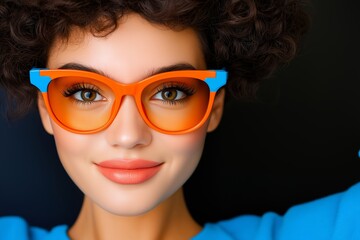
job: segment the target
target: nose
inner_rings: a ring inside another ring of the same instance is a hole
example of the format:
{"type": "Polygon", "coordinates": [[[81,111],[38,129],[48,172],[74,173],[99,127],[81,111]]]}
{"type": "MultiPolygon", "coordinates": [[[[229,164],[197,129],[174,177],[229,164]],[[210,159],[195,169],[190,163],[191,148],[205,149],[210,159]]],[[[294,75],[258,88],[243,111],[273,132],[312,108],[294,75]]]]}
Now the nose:
{"type": "Polygon", "coordinates": [[[106,130],[106,137],[109,144],[115,147],[121,147],[130,149],[137,146],[141,146],[148,145],[151,141],[152,137],[150,129],[142,118],[137,108],[134,98],[131,96],[124,96],[119,110],[114,120],[111,124],[106,130]]]}

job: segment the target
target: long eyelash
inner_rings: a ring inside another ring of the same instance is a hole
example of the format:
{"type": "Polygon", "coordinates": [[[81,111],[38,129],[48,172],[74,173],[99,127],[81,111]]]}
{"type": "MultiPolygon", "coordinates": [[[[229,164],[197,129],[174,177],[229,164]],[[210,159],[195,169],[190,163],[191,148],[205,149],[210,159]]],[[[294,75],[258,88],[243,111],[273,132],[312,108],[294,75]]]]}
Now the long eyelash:
{"type": "Polygon", "coordinates": [[[156,93],[158,93],[164,90],[174,88],[184,92],[187,96],[190,96],[196,93],[196,90],[194,88],[190,87],[186,84],[185,83],[173,82],[169,82],[171,83],[166,83],[158,87],[157,86],[156,93]]]}
{"type": "Polygon", "coordinates": [[[85,83],[78,83],[68,88],[63,91],[63,95],[64,97],[68,97],[73,95],[77,92],[83,90],[89,90],[97,92],[100,92],[100,89],[97,87],[93,85],[85,83]]]}

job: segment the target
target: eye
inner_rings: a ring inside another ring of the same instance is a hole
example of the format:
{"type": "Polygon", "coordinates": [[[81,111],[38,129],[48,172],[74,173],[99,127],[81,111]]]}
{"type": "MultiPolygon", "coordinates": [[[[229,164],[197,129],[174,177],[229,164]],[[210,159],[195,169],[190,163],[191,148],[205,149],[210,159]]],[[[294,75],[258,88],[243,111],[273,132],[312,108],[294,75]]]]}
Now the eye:
{"type": "Polygon", "coordinates": [[[72,86],[66,89],[63,94],[66,97],[70,97],[74,99],[76,101],[80,103],[94,103],[94,102],[106,100],[106,98],[99,93],[101,91],[95,85],[79,83],[72,86]]]}
{"type": "Polygon", "coordinates": [[[99,101],[103,99],[103,97],[97,92],[93,90],[89,89],[83,89],[85,90],[81,90],[74,93],[73,96],[76,100],[81,101],[88,102],[99,101]]]}
{"type": "Polygon", "coordinates": [[[186,97],[187,95],[186,93],[181,90],[174,88],[167,88],[162,90],[156,94],[155,94],[153,98],[155,99],[169,101],[175,101],[180,100],[186,97]]]}
{"type": "Polygon", "coordinates": [[[155,93],[151,98],[153,100],[157,100],[162,101],[165,103],[175,104],[186,100],[188,97],[193,95],[196,91],[193,86],[190,85],[183,82],[165,82],[158,86],[155,93]]]}

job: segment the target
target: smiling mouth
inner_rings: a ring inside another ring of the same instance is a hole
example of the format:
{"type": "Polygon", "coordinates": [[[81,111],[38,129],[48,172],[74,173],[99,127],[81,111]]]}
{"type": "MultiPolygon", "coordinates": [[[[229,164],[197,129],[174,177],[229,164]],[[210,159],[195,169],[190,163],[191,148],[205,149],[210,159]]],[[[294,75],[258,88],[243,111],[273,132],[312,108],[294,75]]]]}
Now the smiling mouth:
{"type": "Polygon", "coordinates": [[[145,182],[155,176],[160,170],[163,163],[153,162],[155,161],[141,160],[133,160],[129,161],[119,160],[109,160],[100,163],[96,165],[101,174],[108,179],[113,182],[120,184],[139,184],[145,182]]]}

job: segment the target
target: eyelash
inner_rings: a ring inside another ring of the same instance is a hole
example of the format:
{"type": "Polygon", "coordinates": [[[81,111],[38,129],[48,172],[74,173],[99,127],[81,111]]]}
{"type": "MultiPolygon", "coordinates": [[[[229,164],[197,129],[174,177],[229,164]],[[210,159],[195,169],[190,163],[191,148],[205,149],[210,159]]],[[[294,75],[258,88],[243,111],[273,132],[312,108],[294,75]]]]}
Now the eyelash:
{"type": "MultiPolygon", "coordinates": [[[[94,85],[85,83],[78,83],[76,84],[71,86],[63,91],[63,96],[66,97],[70,97],[74,95],[76,93],[80,91],[93,91],[100,95],[100,89],[94,85]]],[[[74,101],[84,104],[91,104],[95,102],[91,101],[80,101],[74,98],[74,101]]]]}
{"type": "MultiPolygon", "coordinates": [[[[196,93],[196,89],[193,88],[184,83],[174,82],[170,82],[168,83],[164,83],[157,87],[155,91],[155,94],[153,94],[153,97],[160,93],[164,91],[173,89],[177,91],[179,91],[186,95],[182,98],[177,100],[171,100],[163,99],[159,100],[161,101],[165,104],[173,104],[171,105],[179,104],[185,101],[187,97],[192,95],[196,93]]],[[[100,95],[101,96],[100,92],[101,90],[96,86],[91,84],[85,83],[78,83],[71,86],[63,91],[63,96],[66,97],[70,97],[80,91],[92,91],[100,95]]],[[[84,104],[92,104],[96,101],[80,101],[74,98],[73,100],[79,103],[84,104]]]]}
{"type": "Polygon", "coordinates": [[[185,98],[178,100],[165,100],[167,99],[161,100],[164,102],[170,104],[177,104],[182,102],[186,100],[186,97],[193,95],[197,92],[196,91],[194,88],[190,87],[184,83],[172,82],[168,83],[165,83],[157,87],[155,94],[153,96],[157,95],[157,94],[166,90],[173,89],[183,92],[186,96],[185,98]]]}

